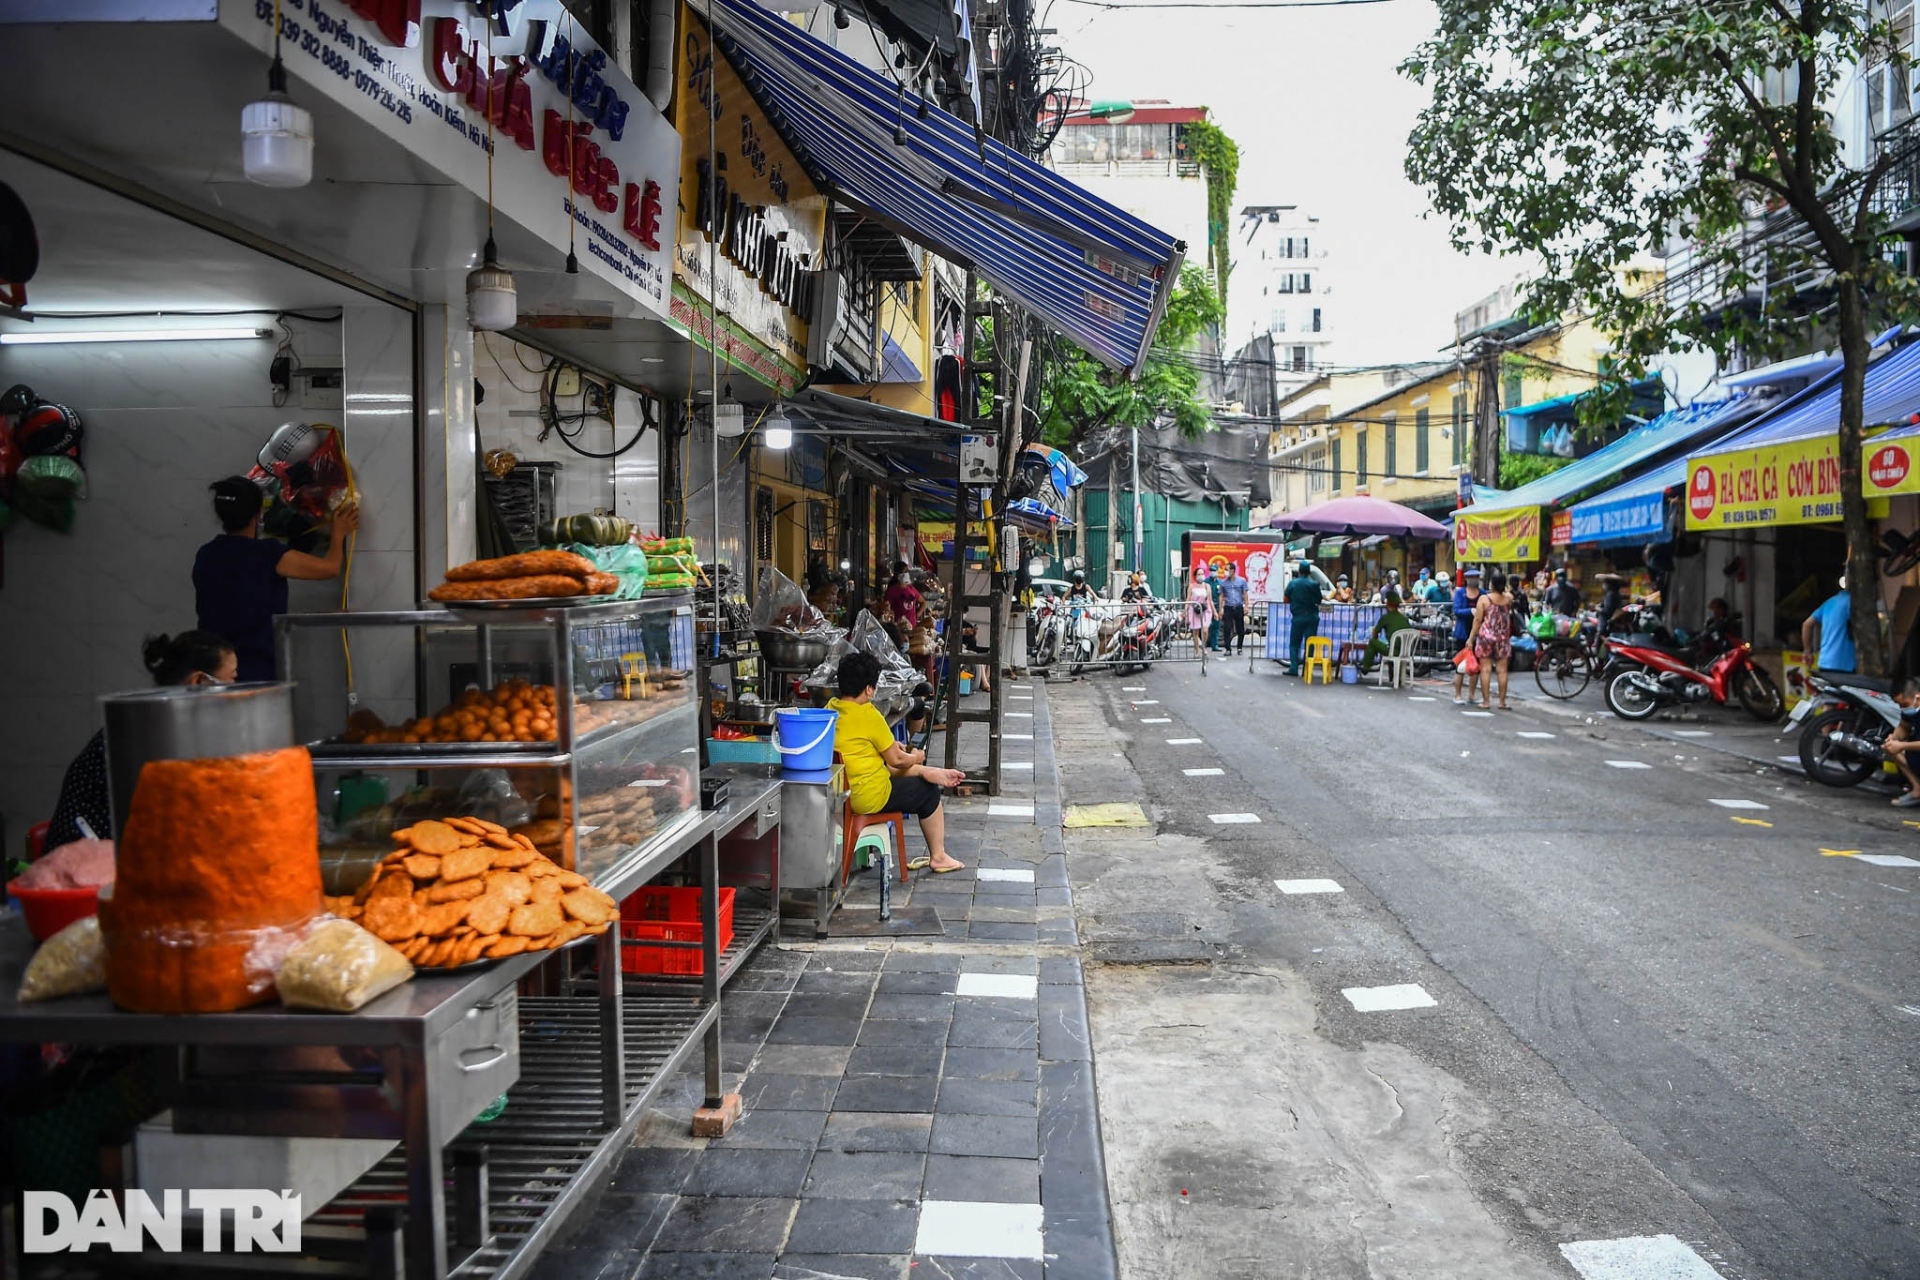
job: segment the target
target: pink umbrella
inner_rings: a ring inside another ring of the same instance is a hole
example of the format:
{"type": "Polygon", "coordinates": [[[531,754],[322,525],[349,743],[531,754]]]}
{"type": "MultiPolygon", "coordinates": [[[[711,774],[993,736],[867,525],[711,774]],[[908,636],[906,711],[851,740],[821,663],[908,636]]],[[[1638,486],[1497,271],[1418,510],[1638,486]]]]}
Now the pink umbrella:
{"type": "Polygon", "coordinates": [[[1451,536],[1442,524],[1401,504],[1369,496],[1353,496],[1335,499],[1295,512],[1282,513],[1271,520],[1269,528],[1295,534],[1410,537],[1442,542],[1451,536]]]}

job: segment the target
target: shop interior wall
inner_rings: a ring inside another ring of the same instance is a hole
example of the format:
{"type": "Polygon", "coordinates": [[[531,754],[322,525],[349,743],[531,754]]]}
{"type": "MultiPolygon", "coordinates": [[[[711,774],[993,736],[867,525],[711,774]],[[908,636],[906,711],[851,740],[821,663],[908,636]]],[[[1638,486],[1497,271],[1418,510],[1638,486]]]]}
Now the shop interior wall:
{"type": "MultiPolygon", "coordinates": [[[[7,721],[34,730],[8,735],[0,746],[0,804],[10,838],[51,814],[65,767],[99,725],[98,696],[151,683],[139,657],[143,636],[192,628],[197,620],[191,573],[196,548],[219,532],[206,486],[215,479],[247,470],[276,426],[291,419],[342,424],[367,508],[351,583],[355,608],[403,607],[413,599],[413,467],[410,330],[404,313],[376,305],[328,325],[289,320],[294,353],[305,366],[342,366],[349,351],[384,348],[403,373],[393,378],[377,369],[349,370],[346,390],[393,387],[403,400],[363,402],[374,414],[345,413],[340,391],[275,407],[268,372],[277,340],[18,347],[0,348],[0,386],[24,381],[44,397],[72,406],[85,420],[88,493],[69,532],[59,533],[17,519],[6,533],[4,586],[0,586],[0,663],[10,673],[7,721]]],[[[340,583],[292,584],[295,610],[338,608],[340,583]]],[[[362,685],[379,678],[371,655],[362,685]]],[[[257,323],[271,329],[274,316],[263,313],[257,323]]]]}
{"type": "MultiPolygon", "coordinates": [[[[550,362],[549,356],[499,333],[474,334],[474,375],[485,391],[475,410],[478,452],[504,448],[524,462],[539,461],[557,463],[556,502],[558,515],[584,514],[603,510],[629,520],[648,532],[661,529],[659,497],[659,432],[649,428],[634,446],[612,459],[590,458],[568,447],[557,430],[541,441],[543,391],[550,362]]],[[[577,442],[582,449],[602,454],[629,442],[643,418],[639,395],[625,387],[613,387],[613,424],[596,417],[582,425],[577,442]]],[[[559,413],[577,412],[581,401],[575,396],[556,399],[559,413]]]]}

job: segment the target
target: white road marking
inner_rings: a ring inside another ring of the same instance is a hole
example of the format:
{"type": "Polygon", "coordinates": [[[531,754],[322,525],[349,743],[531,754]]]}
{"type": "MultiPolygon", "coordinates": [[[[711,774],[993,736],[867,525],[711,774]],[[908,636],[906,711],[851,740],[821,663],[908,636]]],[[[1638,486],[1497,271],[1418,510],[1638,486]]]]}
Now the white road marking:
{"type": "Polygon", "coordinates": [[[1344,892],[1344,888],[1332,879],[1310,879],[1276,880],[1275,884],[1283,894],[1294,895],[1344,892]]]}
{"type": "Polygon", "coordinates": [[[1142,686],[1123,686],[1120,691],[1127,692],[1142,692],[1146,691],[1146,687],[1142,686]]]}
{"type": "Polygon", "coordinates": [[[1024,883],[1034,883],[1036,874],[1030,869],[992,868],[978,868],[975,873],[978,881],[998,881],[1024,883]]]}
{"type": "Polygon", "coordinates": [[[1032,762],[1019,762],[1003,761],[1001,768],[1009,770],[1031,770],[1034,766],[1032,762]]]}
{"type": "Polygon", "coordinates": [[[1436,1006],[1437,1002],[1419,984],[1397,984],[1379,987],[1360,987],[1343,989],[1342,993],[1357,1012],[1384,1011],[1436,1006]]]}
{"type": "Polygon", "coordinates": [[[1551,732],[1537,731],[1517,731],[1517,736],[1524,739],[1539,740],[1552,739],[1557,736],[1551,732]]]}
{"type": "Polygon", "coordinates": [[[1209,814],[1210,821],[1218,825],[1252,824],[1260,823],[1262,819],[1256,814],[1248,813],[1209,814]]]}
{"type": "Polygon", "coordinates": [[[988,805],[988,816],[1033,817],[1036,810],[1033,803],[1010,803],[996,802],[988,805]]]}
{"type": "Polygon", "coordinates": [[[1634,760],[1607,760],[1603,762],[1608,766],[1618,769],[1648,769],[1652,766],[1645,762],[1634,760]]]}
{"type": "Polygon", "coordinates": [[[1742,810],[1765,810],[1771,808],[1767,804],[1746,799],[1731,799],[1711,798],[1708,803],[1722,808],[1742,810]]]}
{"type": "Polygon", "coordinates": [[[1920,867],[1920,861],[1899,855],[1870,854],[1863,853],[1854,855],[1856,861],[1864,862],[1881,867],[1920,867]]]}
{"type": "Polygon", "coordinates": [[[1132,700],[1132,705],[1136,706],[1142,706],[1159,705],[1159,700],[1151,700],[1144,699],[1140,700],[1132,700]]]}
{"type": "Polygon", "coordinates": [[[1172,718],[1168,717],[1157,717],[1153,718],[1142,718],[1139,723],[1146,724],[1164,724],[1173,723],[1172,718]]]}
{"type": "Polygon", "coordinates": [[[1008,718],[1025,718],[1029,719],[1033,718],[1033,713],[1029,712],[1011,711],[1003,711],[1003,717],[1008,718]]]}
{"type": "Polygon", "coordinates": [[[1178,738],[1165,740],[1168,745],[1197,745],[1202,744],[1204,740],[1200,738],[1178,738]]]}
{"type": "Polygon", "coordinates": [[[1032,694],[1012,693],[1008,696],[1015,700],[1034,700],[1032,694]]]}
{"type": "Polygon", "coordinates": [[[1707,1263],[1691,1248],[1669,1233],[1655,1236],[1576,1242],[1560,1245],[1561,1254],[1585,1280],[1721,1280],[1720,1273],[1707,1263]]]}
{"type": "Polygon", "coordinates": [[[1037,976],[1029,975],[962,972],[959,976],[956,992],[958,996],[1033,1000],[1037,998],[1037,976]]]}
{"type": "Polygon", "coordinates": [[[1711,731],[1703,730],[1675,730],[1673,735],[1678,736],[1694,738],[1712,736],[1711,731]]]}
{"type": "Polygon", "coordinates": [[[1183,769],[1183,775],[1190,777],[1213,776],[1221,776],[1225,771],[1221,768],[1204,768],[1183,769]]]}
{"type": "Polygon", "coordinates": [[[1900,1011],[1916,1017],[1920,1017],[1920,1007],[1908,1005],[1896,1006],[1900,1011]]]}
{"type": "Polygon", "coordinates": [[[922,1201],[913,1252],[918,1257],[987,1257],[1043,1260],[1045,1256],[1042,1225],[1042,1206],[1037,1203],[1026,1204],[946,1201],[922,1201]]]}
{"type": "Polygon", "coordinates": [[[1416,696],[1410,695],[1407,700],[1419,702],[1434,702],[1437,698],[1430,696],[1416,696]]]}
{"type": "Polygon", "coordinates": [[[1492,718],[1494,713],[1490,711],[1480,710],[1470,710],[1460,713],[1466,716],[1480,718],[1492,718]]]}
{"type": "Polygon", "coordinates": [[[1031,741],[1033,738],[1033,734],[1007,733],[1002,733],[1003,740],[1010,740],[1031,741]]]}

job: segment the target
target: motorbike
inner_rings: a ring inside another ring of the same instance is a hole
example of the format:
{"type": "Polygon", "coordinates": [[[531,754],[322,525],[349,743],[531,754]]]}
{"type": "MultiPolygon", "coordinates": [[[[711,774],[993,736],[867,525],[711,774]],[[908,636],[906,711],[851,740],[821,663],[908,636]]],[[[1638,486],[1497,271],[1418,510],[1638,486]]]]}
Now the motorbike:
{"type": "Polygon", "coordinates": [[[1737,614],[1723,622],[1710,623],[1691,646],[1646,633],[1609,637],[1606,644],[1610,660],[1620,668],[1604,684],[1606,702],[1615,715],[1628,720],[1648,719],[1663,705],[1711,701],[1725,706],[1736,701],[1751,715],[1766,722],[1779,717],[1784,698],[1768,674],[1753,662],[1751,644],[1731,638],[1726,631],[1740,619],[1737,614]]]}
{"type": "Polygon", "coordinates": [[[1882,745],[1900,721],[1902,709],[1892,696],[1890,682],[1876,678],[1844,674],[1807,676],[1810,696],[1797,705],[1787,724],[1799,728],[1798,756],[1808,779],[1837,789],[1856,786],[1877,773],[1891,757],[1882,745]]]}
{"type": "Polygon", "coordinates": [[[1092,609],[1082,606],[1069,606],[1070,618],[1066,626],[1066,656],[1070,675],[1079,676],[1087,663],[1094,661],[1101,655],[1101,623],[1092,609]]]}
{"type": "Polygon", "coordinates": [[[1060,661],[1066,649],[1066,619],[1057,601],[1050,597],[1044,597],[1036,602],[1034,613],[1028,629],[1030,666],[1046,669],[1060,661]]]}
{"type": "Polygon", "coordinates": [[[1140,604],[1120,622],[1117,634],[1116,674],[1122,674],[1136,666],[1142,671],[1149,670],[1152,662],[1165,656],[1168,619],[1165,611],[1149,604],[1140,604]]]}

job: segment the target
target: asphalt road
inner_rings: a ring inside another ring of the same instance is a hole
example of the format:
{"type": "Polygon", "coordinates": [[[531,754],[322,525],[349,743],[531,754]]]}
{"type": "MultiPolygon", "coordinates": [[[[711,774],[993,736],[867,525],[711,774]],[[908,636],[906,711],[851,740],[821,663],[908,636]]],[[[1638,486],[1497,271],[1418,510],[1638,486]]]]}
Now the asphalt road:
{"type": "MultiPolygon", "coordinates": [[[[1475,1196],[1543,1259],[1574,1233],[1673,1232],[1710,1245],[1722,1274],[1756,1280],[1824,1280],[1920,1276],[1920,1070],[1919,868],[1875,865],[1848,854],[1920,856],[1920,833],[1875,796],[1833,793],[1693,740],[1651,734],[1613,719],[1548,715],[1543,708],[1468,717],[1438,684],[1398,692],[1301,686],[1270,663],[1239,660],[1120,678],[1105,674],[1049,686],[1059,720],[1104,718],[1117,764],[1137,775],[1161,838],[1186,837],[1218,852],[1203,891],[1214,899],[1082,922],[1093,947],[1205,942],[1222,956],[1291,966],[1312,986],[1318,1033],[1358,1045],[1393,1044],[1467,1084],[1495,1113],[1461,1159],[1475,1196]],[[1363,1014],[1339,994],[1348,987],[1419,982],[1438,1000],[1434,1008],[1363,1014]],[[1282,898],[1275,878],[1332,877],[1346,894],[1282,898]]],[[[1068,802],[1100,798],[1100,766],[1077,788],[1063,747],[1068,802]]]]}

